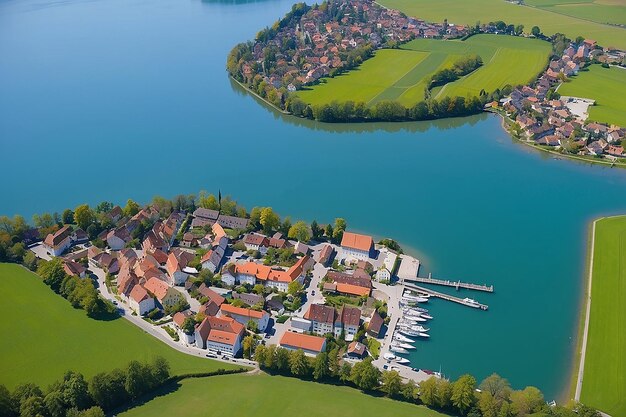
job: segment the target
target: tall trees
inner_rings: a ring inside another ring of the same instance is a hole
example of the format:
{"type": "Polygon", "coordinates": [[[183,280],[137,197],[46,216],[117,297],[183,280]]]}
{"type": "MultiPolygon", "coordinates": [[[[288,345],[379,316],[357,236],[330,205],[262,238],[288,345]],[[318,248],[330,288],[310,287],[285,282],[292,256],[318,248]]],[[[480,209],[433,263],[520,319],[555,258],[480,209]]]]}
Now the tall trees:
{"type": "Polygon", "coordinates": [[[123,210],[124,215],[128,217],[132,217],[133,216],[139,212],[140,208],[139,204],[131,199],[128,199],[126,204],[123,210]]]}
{"type": "Polygon", "coordinates": [[[323,353],[318,354],[315,359],[313,365],[313,375],[314,379],[319,380],[323,380],[330,376],[329,357],[326,352],[321,352],[323,353]]]}
{"type": "Polygon", "coordinates": [[[319,226],[316,220],[312,220],[310,227],[313,241],[314,240],[319,240],[322,236],[323,235],[323,231],[319,226]]]}
{"type": "Polygon", "coordinates": [[[429,407],[433,407],[438,405],[437,398],[437,378],[431,376],[430,378],[420,383],[419,396],[421,402],[425,405],[429,407]]]}
{"type": "Polygon", "coordinates": [[[295,239],[301,242],[305,242],[305,243],[309,241],[311,237],[311,233],[307,224],[303,221],[299,221],[289,228],[288,235],[289,239],[295,239]]]}
{"type": "Polygon", "coordinates": [[[391,371],[384,371],[382,374],[382,391],[386,393],[390,397],[395,397],[401,392],[402,386],[402,379],[397,371],[393,370],[391,371]]]}
{"type": "Polygon", "coordinates": [[[95,221],[95,214],[91,208],[86,203],[77,207],[74,212],[74,222],[82,229],[86,231],[89,226],[95,221]]]}
{"type": "Polygon", "coordinates": [[[364,360],[355,364],[352,368],[350,375],[351,381],[359,388],[363,390],[370,390],[378,386],[380,378],[380,370],[372,365],[372,358],[369,357],[364,360]]]}
{"type": "Polygon", "coordinates": [[[336,218],[334,223],[334,227],[332,227],[332,238],[333,242],[337,243],[341,242],[343,235],[343,234],[347,227],[347,222],[342,218],[336,218]]]}
{"type": "Polygon", "coordinates": [[[271,207],[266,207],[261,210],[260,215],[260,223],[263,228],[263,230],[266,234],[270,234],[273,231],[278,229],[280,225],[280,217],[275,213],[271,207]]]}
{"type": "Polygon", "coordinates": [[[309,363],[302,349],[298,349],[298,350],[291,352],[289,356],[289,368],[292,375],[300,377],[304,377],[309,375],[309,363]]]}
{"type": "Polygon", "coordinates": [[[453,383],[451,400],[453,405],[464,415],[473,405],[475,401],[474,393],[475,389],[476,381],[474,377],[470,375],[463,375],[453,383]]]}

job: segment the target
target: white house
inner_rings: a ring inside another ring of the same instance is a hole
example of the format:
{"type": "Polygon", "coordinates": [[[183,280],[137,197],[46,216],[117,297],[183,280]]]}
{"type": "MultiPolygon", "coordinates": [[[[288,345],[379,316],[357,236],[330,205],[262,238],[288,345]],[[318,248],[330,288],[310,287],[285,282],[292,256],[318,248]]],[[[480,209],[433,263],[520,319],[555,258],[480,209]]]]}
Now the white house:
{"type": "Polygon", "coordinates": [[[195,342],[197,347],[218,353],[233,356],[237,354],[241,348],[241,344],[245,329],[244,325],[233,318],[227,317],[221,317],[207,316],[200,324],[196,326],[195,335],[195,342]]]}
{"type": "Polygon", "coordinates": [[[124,248],[127,242],[131,241],[131,237],[128,231],[125,227],[123,227],[112,230],[108,233],[106,238],[107,244],[112,250],[120,250],[124,248]]]}
{"type": "Polygon", "coordinates": [[[311,320],[311,330],[312,332],[322,336],[329,333],[333,333],[335,320],[335,311],[333,307],[317,304],[312,304],[304,315],[304,319],[311,320]]]}
{"type": "Polygon", "coordinates": [[[335,322],[334,333],[335,338],[339,338],[342,332],[344,333],[344,337],[346,341],[352,341],[359,329],[361,312],[359,308],[344,305],[340,313],[337,314],[335,322]]]}
{"type": "Polygon", "coordinates": [[[372,258],[374,254],[374,245],[372,237],[350,232],[344,232],[341,244],[342,252],[344,258],[347,259],[366,260],[372,258]]]}
{"type": "Polygon", "coordinates": [[[151,311],[156,307],[154,298],[150,296],[144,287],[140,285],[135,285],[130,293],[128,298],[129,306],[140,316],[145,314],[151,311]]]}
{"type": "Polygon", "coordinates": [[[387,268],[383,267],[381,267],[376,273],[376,280],[380,282],[381,281],[389,281],[391,278],[391,274],[387,268]]]}
{"type": "Polygon", "coordinates": [[[72,232],[69,225],[65,225],[60,229],[53,234],[48,234],[44,241],[43,245],[48,251],[51,255],[55,256],[59,256],[67,250],[71,246],[72,242],[71,237],[72,232]]]}
{"type": "Polygon", "coordinates": [[[315,356],[326,349],[326,339],[322,337],[291,332],[288,331],[283,334],[278,345],[289,350],[303,350],[306,355],[311,356],[315,356]]]}

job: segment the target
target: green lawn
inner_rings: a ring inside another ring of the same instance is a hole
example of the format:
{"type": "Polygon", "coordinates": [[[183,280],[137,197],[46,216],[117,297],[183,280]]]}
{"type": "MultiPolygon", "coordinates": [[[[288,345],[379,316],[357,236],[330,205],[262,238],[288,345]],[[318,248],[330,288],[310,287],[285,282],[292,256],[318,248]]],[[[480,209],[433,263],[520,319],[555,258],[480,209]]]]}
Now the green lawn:
{"type": "Polygon", "coordinates": [[[605,23],[626,25],[626,9],[624,2],[617,1],[597,0],[526,0],[524,4],[536,7],[552,12],[562,14],[582,19],[591,20],[598,23],[605,23]]]}
{"type": "MultiPolygon", "coordinates": [[[[386,7],[397,9],[408,15],[434,22],[442,22],[447,18],[449,23],[473,25],[478,21],[485,22],[501,20],[513,24],[523,24],[527,33],[535,24],[546,34],[550,35],[558,32],[563,33],[572,38],[582,36],[596,40],[601,46],[614,46],[626,50],[626,30],[622,28],[611,26],[534,7],[516,5],[503,0],[406,0],[380,0],[379,3],[386,7]]],[[[592,20],[602,19],[597,15],[612,16],[615,9],[623,16],[624,3],[620,0],[614,1],[605,0],[601,3],[616,8],[598,12],[594,10],[594,15],[588,18],[592,20]]]]}
{"type": "Polygon", "coordinates": [[[590,319],[581,398],[583,403],[601,410],[613,416],[626,416],[626,246],[626,216],[598,220],[596,225],[590,319]]]}
{"type": "Polygon", "coordinates": [[[348,417],[379,417],[383,416],[406,417],[443,417],[444,415],[420,406],[369,396],[355,389],[302,381],[296,379],[276,376],[258,375],[232,375],[198,379],[190,379],[182,381],[181,386],[177,391],[154,399],[141,406],[117,415],[126,417],[143,416],[230,417],[234,416],[277,417],[290,417],[294,416],[321,417],[337,416],[348,417]]]}
{"type": "Polygon", "coordinates": [[[36,275],[15,264],[0,264],[0,292],[3,296],[0,305],[0,326],[2,337],[0,344],[0,382],[10,389],[22,382],[34,382],[44,386],[60,378],[64,372],[70,369],[82,372],[88,377],[98,372],[111,370],[123,366],[132,359],[147,361],[158,355],[165,357],[170,363],[173,373],[182,373],[198,371],[210,371],[220,368],[233,368],[226,364],[198,357],[193,357],[176,351],[140,330],[123,318],[110,321],[100,321],[88,318],[84,311],[75,309],[62,297],[53,293],[36,275]]]}
{"type": "Polygon", "coordinates": [[[362,101],[370,105],[383,100],[396,100],[409,108],[423,99],[429,76],[439,69],[449,67],[458,59],[469,54],[479,54],[482,58],[485,64],[479,69],[457,81],[437,90],[437,97],[478,95],[482,89],[492,91],[508,84],[515,85],[527,83],[539,74],[546,66],[551,47],[547,42],[531,39],[508,36],[486,35],[476,35],[465,41],[453,40],[449,41],[426,39],[417,39],[406,44],[397,50],[381,50],[357,69],[306,90],[297,93],[303,100],[314,105],[328,103],[334,100],[341,102],[348,100],[356,102],[362,101]]]}
{"type": "Polygon", "coordinates": [[[612,67],[610,68],[604,68],[599,65],[593,65],[589,67],[589,71],[582,71],[569,82],[562,84],[558,91],[561,95],[588,98],[596,100],[596,105],[589,108],[589,119],[595,121],[616,124],[622,126],[626,126],[626,83],[626,69],[612,67]]]}
{"type": "Polygon", "coordinates": [[[390,87],[398,80],[402,78],[427,57],[429,53],[400,50],[379,50],[374,57],[366,61],[358,68],[351,71],[347,74],[332,78],[310,90],[299,91],[298,95],[306,102],[314,105],[328,103],[334,100],[341,102],[351,100],[355,102],[369,102],[390,87]]]}

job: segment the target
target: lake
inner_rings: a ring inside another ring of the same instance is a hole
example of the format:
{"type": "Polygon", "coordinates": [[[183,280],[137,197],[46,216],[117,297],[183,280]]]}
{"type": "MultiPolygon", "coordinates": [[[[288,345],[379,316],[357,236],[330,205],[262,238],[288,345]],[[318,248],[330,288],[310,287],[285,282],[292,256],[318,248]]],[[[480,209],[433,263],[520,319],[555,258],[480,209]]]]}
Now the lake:
{"type": "Polygon", "coordinates": [[[438,370],[453,378],[468,371],[481,379],[494,371],[508,378],[516,388],[535,384],[552,400],[567,386],[575,341],[588,223],[595,216],[626,211],[626,171],[556,159],[515,144],[501,128],[499,118],[490,115],[428,123],[349,125],[325,125],[284,116],[264,107],[228,79],[225,69],[226,54],[235,43],[248,40],[291,8],[291,0],[234,1],[165,0],[0,0],[0,143],[1,155],[0,214],[31,214],[107,200],[123,204],[129,197],[145,203],[158,194],[166,197],[203,190],[232,196],[247,206],[272,205],[280,214],[323,223],[345,216],[351,229],[394,238],[424,262],[424,273],[432,271],[435,277],[495,284],[496,294],[459,293],[490,305],[487,313],[437,300],[431,301],[431,340],[420,344],[412,356],[413,366],[438,370]]]}

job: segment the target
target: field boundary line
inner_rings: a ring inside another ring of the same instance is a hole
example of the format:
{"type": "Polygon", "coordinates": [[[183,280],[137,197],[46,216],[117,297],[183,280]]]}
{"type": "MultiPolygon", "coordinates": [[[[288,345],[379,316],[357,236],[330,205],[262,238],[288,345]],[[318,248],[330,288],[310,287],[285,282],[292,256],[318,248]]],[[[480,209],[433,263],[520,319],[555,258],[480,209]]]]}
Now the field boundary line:
{"type": "MultiPolygon", "coordinates": [[[[428,52],[428,55],[427,55],[421,60],[412,67],[405,73],[395,80],[393,84],[387,87],[367,102],[365,103],[368,105],[373,102],[376,98],[382,94],[390,88],[402,88],[404,87],[394,87],[394,85],[411,72],[432,54],[432,52],[428,52]]],[[[424,53],[425,52],[427,51],[415,51],[407,49],[401,49],[405,51],[424,53]]],[[[408,89],[404,88],[404,90],[408,89]]]]}

